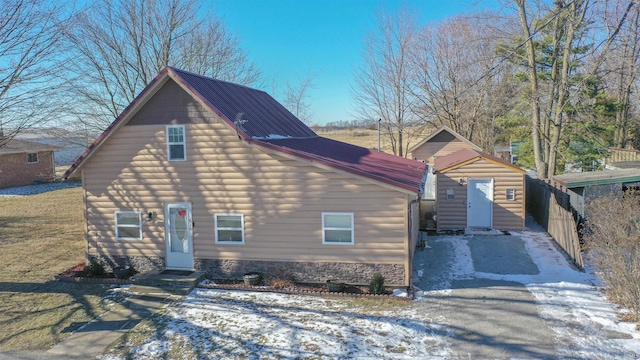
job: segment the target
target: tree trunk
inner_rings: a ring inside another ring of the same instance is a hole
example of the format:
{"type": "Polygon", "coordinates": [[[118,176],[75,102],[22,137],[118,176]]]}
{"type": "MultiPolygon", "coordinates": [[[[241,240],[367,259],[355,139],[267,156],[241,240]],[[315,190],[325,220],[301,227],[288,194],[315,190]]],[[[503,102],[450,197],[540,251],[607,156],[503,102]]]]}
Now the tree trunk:
{"type": "Polygon", "coordinates": [[[532,125],[532,132],[534,156],[536,166],[539,178],[546,178],[547,174],[546,167],[542,157],[540,142],[540,117],[539,94],[537,75],[534,46],[529,26],[527,19],[524,0],[515,0],[518,7],[523,34],[526,39],[526,48],[529,71],[529,75],[531,86],[531,95],[532,125]]]}

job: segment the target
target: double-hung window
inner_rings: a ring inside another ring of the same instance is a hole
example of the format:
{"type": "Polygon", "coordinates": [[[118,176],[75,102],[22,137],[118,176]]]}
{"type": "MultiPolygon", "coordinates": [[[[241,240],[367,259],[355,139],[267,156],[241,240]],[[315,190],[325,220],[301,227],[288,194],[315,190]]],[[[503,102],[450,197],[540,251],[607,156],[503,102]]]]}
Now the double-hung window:
{"type": "Polygon", "coordinates": [[[166,134],[167,138],[168,160],[171,161],[182,161],[186,160],[186,148],[185,127],[183,124],[178,126],[167,126],[166,134]]]}
{"type": "Polygon", "coordinates": [[[354,244],[354,218],[353,213],[328,213],[322,213],[323,244],[339,244],[350,245],[354,244]]]}
{"type": "Polygon", "coordinates": [[[28,153],[27,156],[27,162],[28,164],[37,163],[39,162],[38,155],[38,153],[28,153]]]}
{"type": "Polygon", "coordinates": [[[515,201],[516,200],[515,189],[506,189],[506,200],[513,201],[515,201]]]}
{"type": "Polygon", "coordinates": [[[215,214],[216,238],[216,243],[243,244],[244,242],[244,218],[243,214],[215,214]]]}
{"type": "Polygon", "coordinates": [[[141,217],[141,212],[133,211],[115,211],[116,235],[116,239],[121,240],[142,240],[141,217]]]}

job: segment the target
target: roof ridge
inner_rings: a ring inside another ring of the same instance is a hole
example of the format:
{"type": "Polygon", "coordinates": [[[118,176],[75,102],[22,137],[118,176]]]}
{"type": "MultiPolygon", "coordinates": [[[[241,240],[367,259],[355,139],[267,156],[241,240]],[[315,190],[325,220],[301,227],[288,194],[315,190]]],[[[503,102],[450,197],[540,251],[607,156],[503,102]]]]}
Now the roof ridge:
{"type": "Polygon", "coordinates": [[[247,85],[240,84],[229,81],[219,79],[199,74],[172,66],[167,66],[167,67],[176,72],[186,73],[187,74],[211,81],[214,81],[231,85],[244,88],[251,90],[260,92],[268,94],[266,91],[251,87],[247,85]]]}

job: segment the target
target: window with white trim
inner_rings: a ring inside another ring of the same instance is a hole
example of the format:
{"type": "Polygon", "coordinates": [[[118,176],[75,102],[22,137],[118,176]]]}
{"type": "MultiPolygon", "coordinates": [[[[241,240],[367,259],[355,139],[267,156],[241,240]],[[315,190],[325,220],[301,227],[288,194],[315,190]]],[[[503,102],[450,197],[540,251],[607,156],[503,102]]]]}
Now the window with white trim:
{"type": "Polygon", "coordinates": [[[215,214],[216,239],[216,243],[244,244],[244,214],[215,214]]]}
{"type": "Polygon", "coordinates": [[[142,240],[142,225],[141,212],[137,211],[115,211],[116,235],[116,240],[142,240]]]}
{"type": "Polygon", "coordinates": [[[446,199],[449,200],[454,200],[455,198],[455,191],[452,189],[447,189],[446,192],[446,199]]]}
{"type": "Polygon", "coordinates": [[[37,163],[39,162],[38,153],[28,153],[27,156],[27,162],[28,164],[37,163]]]}
{"type": "Polygon", "coordinates": [[[180,125],[178,126],[167,126],[166,135],[167,135],[167,139],[168,161],[182,161],[186,160],[186,148],[185,125],[180,125]]]}
{"type": "Polygon", "coordinates": [[[506,189],[506,200],[513,201],[515,201],[516,198],[515,193],[515,189],[506,189]]]}
{"type": "Polygon", "coordinates": [[[323,244],[339,244],[350,245],[354,244],[354,218],[353,213],[328,213],[322,213],[323,244]]]}

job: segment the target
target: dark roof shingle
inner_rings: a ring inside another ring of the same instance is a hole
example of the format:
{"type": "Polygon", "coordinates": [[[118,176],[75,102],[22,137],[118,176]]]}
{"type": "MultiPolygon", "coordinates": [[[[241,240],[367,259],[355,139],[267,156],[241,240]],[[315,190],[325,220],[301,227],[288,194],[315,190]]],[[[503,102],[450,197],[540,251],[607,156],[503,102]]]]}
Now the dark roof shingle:
{"type": "Polygon", "coordinates": [[[525,171],[503,159],[483,152],[466,148],[447,155],[435,159],[434,169],[437,171],[442,171],[457,167],[460,164],[482,158],[505,167],[511,168],[524,174],[525,171]]]}
{"type": "Polygon", "coordinates": [[[57,146],[31,141],[22,140],[13,138],[5,142],[0,141],[0,154],[30,153],[33,153],[41,151],[51,151],[60,150],[61,148],[57,146]]]}

